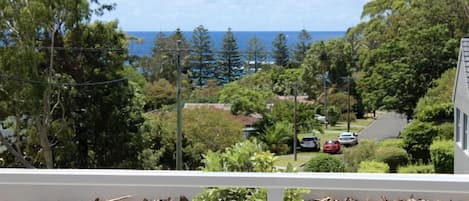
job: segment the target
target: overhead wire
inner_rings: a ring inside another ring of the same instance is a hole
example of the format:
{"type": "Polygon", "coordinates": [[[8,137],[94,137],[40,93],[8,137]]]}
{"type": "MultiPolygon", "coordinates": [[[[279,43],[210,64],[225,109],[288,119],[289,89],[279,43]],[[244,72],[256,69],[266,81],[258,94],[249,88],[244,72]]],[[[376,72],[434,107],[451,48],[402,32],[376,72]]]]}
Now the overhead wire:
{"type": "Polygon", "coordinates": [[[75,87],[90,86],[104,85],[116,83],[128,80],[126,77],[112,80],[105,81],[91,82],[78,83],[58,82],[51,82],[35,80],[26,79],[14,76],[12,76],[0,75],[0,79],[5,80],[9,80],[26,83],[37,84],[47,85],[62,86],[71,86],[75,87]]]}

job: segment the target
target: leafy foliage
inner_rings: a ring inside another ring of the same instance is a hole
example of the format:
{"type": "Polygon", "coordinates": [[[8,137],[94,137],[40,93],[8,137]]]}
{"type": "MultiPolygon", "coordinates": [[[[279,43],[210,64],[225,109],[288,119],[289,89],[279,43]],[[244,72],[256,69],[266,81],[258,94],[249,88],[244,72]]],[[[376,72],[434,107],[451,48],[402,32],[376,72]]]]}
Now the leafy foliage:
{"type": "Polygon", "coordinates": [[[359,166],[362,161],[370,161],[374,159],[375,157],[376,150],[378,146],[378,145],[375,141],[367,140],[361,140],[359,146],[355,146],[344,151],[343,158],[344,162],[347,164],[347,168],[352,172],[356,172],[358,170],[359,166]]]}
{"type": "Polygon", "coordinates": [[[343,161],[338,158],[334,156],[327,154],[320,154],[312,158],[305,164],[304,169],[305,171],[312,172],[344,172],[345,170],[345,165],[343,161]]]}
{"type": "Polygon", "coordinates": [[[420,109],[415,117],[419,120],[425,122],[439,122],[437,123],[446,122],[452,122],[454,117],[453,112],[453,104],[449,102],[450,103],[446,103],[434,104],[419,108],[420,109]]]}
{"type": "Polygon", "coordinates": [[[389,173],[389,171],[390,169],[388,164],[383,162],[371,161],[364,161],[360,162],[358,170],[359,173],[389,173]]]}
{"type": "MultiPolygon", "coordinates": [[[[271,111],[267,114],[265,116],[262,123],[265,128],[269,127],[281,122],[293,122],[294,103],[290,101],[276,101],[271,111]]],[[[297,103],[297,127],[300,132],[309,132],[313,130],[318,130],[322,133],[322,129],[319,121],[313,118],[315,113],[315,109],[313,105],[309,105],[304,103],[297,103]]]]}
{"type": "Polygon", "coordinates": [[[453,173],[454,167],[454,152],[453,143],[455,143],[451,140],[436,140],[431,144],[430,149],[431,159],[436,173],[449,173],[449,174],[453,173]]]}
{"type": "Polygon", "coordinates": [[[404,143],[403,139],[400,138],[396,139],[390,138],[392,139],[386,139],[379,142],[378,145],[380,147],[389,147],[400,148],[404,148],[404,143]]]}
{"type": "Polygon", "coordinates": [[[428,164],[430,165],[416,165],[400,166],[398,169],[398,173],[411,174],[430,174],[435,173],[433,164],[428,164]]]}
{"type": "Polygon", "coordinates": [[[438,130],[430,123],[415,121],[406,127],[403,132],[402,135],[404,142],[404,147],[411,157],[412,161],[421,161],[425,163],[430,160],[430,155],[429,148],[433,140],[438,134],[438,130]]]}
{"type": "MultiPolygon", "coordinates": [[[[355,35],[361,45],[358,51],[361,70],[365,72],[364,77],[359,82],[359,88],[363,97],[363,101],[367,108],[374,110],[383,108],[397,111],[411,117],[418,100],[425,94],[428,88],[435,85],[434,80],[439,77],[442,73],[456,65],[458,41],[469,29],[468,25],[464,23],[469,17],[460,7],[468,7],[468,2],[464,0],[434,2],[426,0],[408,1],[370,1],[365,5],[362,16],[370,18],[365,22],[361,23],[349,31],[349,35],[355,35]]],[[[452,90],[447,90],[444,94],[448,94],[452,90]]]]}
{"type": "Polygon", "coordinates": [[[171,84],[165,79],[160,79],[156,82],[152,83],[147,83],[145,86],[144,90],[146,98],[146,104],[147,102],[146,109],[148,110],[152,110],[161,108],[164,105],[168,105],[175,104],[176,102],[176,87],[171,84]]]}
{"type": "Polygon", "coordinates": [[[263,114],[266,109],[266,105],[268,100],[271,96],[271,94],[267,92],[264,92],[242,87],[235,82],[225,85],[219,94],[219,101],[222,103],[227,103],[231,104],[231,109],[233,114],[245,114],[258,113],[263,114]]]}
{"type": "Polygon", "coordinates": [[[377,161],[387,163],[389,172],[394,173],[396,173],[399,166],[406,165],[408,164],[409,158],[407,153],[403,148],[391,147],[381,147],[376,150],[375,157],[377,161]]]}
{"type": "MultiPolygon", "coordinates": [[[[223,153],[209,151],[204,157],[203,163],[205,164],[204,171],[224,171],[247,172],[276,172],[277,170],[273,165],[275,160],[278,160],[272,153],[264,151],[262,144],[259,144],[255,141],[247,141],[239,143],[225,149],[223,153]]],[[[265,189],[250,188],[208,188],[202,193],[195,197],[194,200],[207,200],[211,201],[226,200],[266,200],[267,196],[267,193],[265,189]]],[[[297,200],[302,200],[302,194],[310,192],[306,190],[296,189],[290,189],[286,191],[286,200],[292,201],[297,200]]]]}
{"type": "Polygon", "coordinates": [[[287,143],[292,141],[293,139],[292,127],[293,127],[291,123],[285,122],[278,122],[273,126],[267,129],[262,137],[263,140],[268,147],[270,151],[276,154],[286,154],[290,149],[289,150],[289,146],[287,143]]]}
{"type": "MultiPolygon", "coordinates": [[[[222,150],[240,141],[241,141],[242,131],[243,125],[239,122],[228,112],[207,108],[185,110],[183,113],[183,133],[184,137],[183,146],[183,158],[184,164],[187,169],[198,169],[201,165],[202,157],[208,150],[217,151],[222,150]]],[[[163,112],[150,118],[143,128],[143,135],[145,138],[145,142],[143,145],[146,150],[142,158],[148,164],[156,164],[157,167],[163,169],[173,169],[175,166],[175,157],[174,153],[176,144],[176,112],[163,112]]],[[[151,166],[144,167],[149,168],[155,167],[155,165],[151,166]]]]}

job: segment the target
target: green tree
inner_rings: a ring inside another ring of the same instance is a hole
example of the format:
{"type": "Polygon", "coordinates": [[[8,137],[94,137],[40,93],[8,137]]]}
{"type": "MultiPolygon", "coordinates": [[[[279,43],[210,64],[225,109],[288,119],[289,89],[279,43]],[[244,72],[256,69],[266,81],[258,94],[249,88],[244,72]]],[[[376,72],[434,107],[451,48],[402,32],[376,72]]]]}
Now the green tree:
{"type": "Polygon", "coordinates": [[[267,56],[267,53],[265,49],[265,46],[260,39],[256,36],[255,36],[248,41],[248,45],[246,50],[247,60],[250,67],[250,70],[254,68],[254,73],[257,73],[261,67],[260,67],[262,63],[266,60],[267,56]]]}
{"type": "Polygon", "coordinates": [[[231,110],[233,114],[247,114],[258,113],[262,114],[265,113],[267,101],[271,98],[272,94],[268,92],[260,91],[255,90],[247,88],[241,86],[235,82],[225,85],[219,94],[219,102],[223,103],[227,103],[231,104],[231,110]]]}
{"type": "Polygon", "coordinates": [[[298,42],[295,46],[294,55],[295,61],[299,63],[302,63],[305,57],[307,52],[310,48],[312,41],[311,43],[312,38],[308,32],[304,29],[302,29],[299,34],[298,37],[298,42]]]}
{"type": "MultiPolygon", "coordinates": [[[[197,109],[188,109],[183,112],[183,129],[184,133],[183,148],[183,159],[185,168],[192,170],[198,169],[201,165],[202,158],[202,154],[206,154],[210,150],[216,152],[224,149],[236,143],[241,141],[243,125],[232,116],[229,112],[208,108],[201,108],[197,109]]],[[[175,169],[176,126],[176,112],[169,112],[162,110],[161,114],[154,114],[148,117],[141,131],[143,138],[142,145],[144,149],[140,156],[146,169],[175,169]]]]}
{"type": "MultiPolygon", "coordinates": [[[[2,99],[3,103],[14,104],[17,100],[28,106],[21,109],[12,106],[15,111],[7,111],[5,115],[14,117],[17,127],[14,131],[20,141],[13,142],[18,150],[23,150],[24,157],[30,158],[33,165],[39,167],[89,168],[98,167],[137,167],[135,155],[140,151],[138,144],[139,135],[137,131],[143,120],[141,116],[143,103],[138,83],[121,79],[125,73],[124,62],[127,58],[125,34],[117,29],[117,22],[98,22],[88,24],[91,13],[101,13],[112,8],[112,6],[103,5],[94,10],[90,9],[90,4],[86,1],[62,2],[48,2],[36,0],[26,2],[22,1],[1,1],[3,12],[2,18],[12,26],[8,28],[5,23],[1,23],[2,35],[2,45],[6,45],[10,48],[1,48],[0,58],[12,57],[10,61],[1,63],[0,69],[7,75],[35,81],[28,83],[18,82],[16,87],[7,83],[5,88],[12,100],[2,99]],[[116,80],[107,84],[92,84],[98,82],[106,82],[116,80]],[[7,33],[5,28],[15,30],[7,33]],[[111,143],[120,146],[107,146],[111,143]],[[70,83],[65,85],[56,83],[70,83]],[[75,83],[88,83],[79,85],[75,83]]],[[[7,161],[10,163],[16,165],[14,161],[7,161]]]]}
{"type": "Polygon", "coordinates": [[[273,57],[275,61],[275,64],[281,66],[286,67],[286,66],[289,61],[289,50],[287,44],[287,39],[285,34],[281,33],[280,32],[275,38],[272,43],[274,48],[273,51],[273,57]]]}
{"type": "Polygon", "coordinates": [[[460,8],[468,7],[468,2],[464,0],[434,2],[427,0],[408,1],[401,0],[392,2],[384,1],[371,1],[365,5],[362,15],[370,20],[353,28],[354,35],[359,36],[360,49],[357,51],[361,53],[359,59],[365,73],[364,83],[360,85],[364,101],[368,108],[382,108],[395,110],[410,117],[414,114],[414,109],[419,98],[423,96],[428,88],[434,86],[433,80],[439,77],[442,73],[456,64],[458,40],[469,30],[469,26],[465,23],[469,18],[460,8]]]}
{"type": "MultiPolygon", "coordinates": [[[[141,69],[148,81],[153,82],[157,81],[160,79],[165,79],[174,85],[176,82],[176,62],[174,54],[178,41],[180,41],[179,49],[185,50],[189,48],[190,46],[187,40],[183,35],[180,29],[177,29],[172,35],[166,36],[163,32],[159,32],[155,37],[152,49],[152,53],[151,57],[144,56],[139,62],[141,65],[141,69]]],[[[180,51],[181,59],[187,57],[189,53],[188,51],[180,51]]]]}
{"type": "Polygon", "coordinates": [[[193,50],[192,59],[193,68],[191,68],[192,78],[196,81],[195,85],[201,87],[203,86],[206,79],[211,78],[208,74],[216,73],[213,68],[213,64],[214,60],[213,53],[211,45],[210,35],[208,34],[208,30],[202,25],[200,25],[193,30],[192,39],[192,46],[193,50]]]}
{"type": "Polygon", "coordinates": [[[165,79],[159,79],[159,81],[152,83],[147,83],[144,88],[144,93],[146,97],[146,110],[152,110],[159,109],[164,105],[168,105],[175,104],[176,102],[176,87],[172,85],[165,79]]]}
{"type": "Polygon", "coordinates": [[[233,33],[229,27],[228,30],[224,35],[223,40],[222,49],[220,53],[220,62],[222,70],[222,76],[223,78],[221,82],[224,83],[231,82],[237,79],[241,76],[241,55],[238,46],[237,41],[233,33]]]}

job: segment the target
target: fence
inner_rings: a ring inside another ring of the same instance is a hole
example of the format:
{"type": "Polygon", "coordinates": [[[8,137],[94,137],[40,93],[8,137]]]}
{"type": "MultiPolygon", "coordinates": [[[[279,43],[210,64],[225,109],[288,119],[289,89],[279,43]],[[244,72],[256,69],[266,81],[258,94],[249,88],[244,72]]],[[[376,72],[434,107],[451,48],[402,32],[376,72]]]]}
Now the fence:
{"type": "Polygon", "coordinates": [[[268,189],[268,201],[283,201],[283,193],[285,188],[303,188],[312,189],[312,193],[306,198],[330,196],[342,199],[347,196],[363,200],[377,200],[381,195],[392,199],[409,198],[411,195],[429,200],[450,200],[454,201],[463,200],[469,200],[469,175],[431,175],[399,174],[368,174],[346,173],[250,173],[183,171],[150,171],[128,170],[92,170],[58,169],[51,170],[41,169],[0,169],[0,201],[91,201],[97,198],[104,200],[129,195],[133,196],[129,200],[141,201],[145,198],[151,200],[158,198],[174,197],[183,195],[189,198],[202,191],[204,187],[256,187],[268,189]]]}

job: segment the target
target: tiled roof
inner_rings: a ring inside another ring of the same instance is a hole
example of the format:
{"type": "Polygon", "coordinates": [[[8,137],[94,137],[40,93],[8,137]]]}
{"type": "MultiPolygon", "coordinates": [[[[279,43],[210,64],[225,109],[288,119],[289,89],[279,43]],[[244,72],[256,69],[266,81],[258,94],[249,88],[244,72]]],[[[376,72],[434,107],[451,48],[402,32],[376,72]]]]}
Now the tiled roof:
{"type": "Polygon", "coordinates": [[[468,87],[469,85],[469,38],[464,38],[461,40],[461,44],[462,58],[461,58],[463,62],[461,67],[464,67],[465,69],[466,75],[468,82],[468,87]]]}

